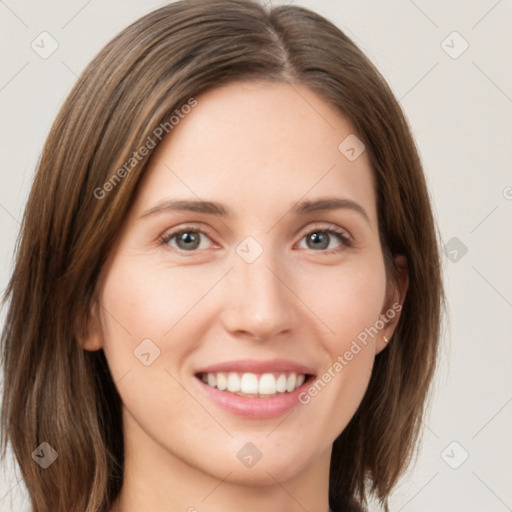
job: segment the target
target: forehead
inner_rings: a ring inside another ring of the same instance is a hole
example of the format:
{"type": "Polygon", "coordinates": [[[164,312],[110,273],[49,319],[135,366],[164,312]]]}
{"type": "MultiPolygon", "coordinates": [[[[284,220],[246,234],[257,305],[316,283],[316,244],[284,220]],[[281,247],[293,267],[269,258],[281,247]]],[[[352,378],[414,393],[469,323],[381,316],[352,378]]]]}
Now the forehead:
{"type": "Polygon", "coordinates": [[[336,195],[363,204],[370,217],[376,215],[372,172],[366,153],[351,162],[339,148],[341,142],[355,134],[352,125],[337,109],[306,87],[294,84],[267,82],[239,82],[220,87],[198,96],[197,105],[179,121],[156,148],[141,184],[135,208],[139,211],[154,202],[167,197],[213,200],[230,205],[230,210],[256,213],[261,217],[266,211],[278,213],[279,205],[295,203],[299,200],[336,195]]]}

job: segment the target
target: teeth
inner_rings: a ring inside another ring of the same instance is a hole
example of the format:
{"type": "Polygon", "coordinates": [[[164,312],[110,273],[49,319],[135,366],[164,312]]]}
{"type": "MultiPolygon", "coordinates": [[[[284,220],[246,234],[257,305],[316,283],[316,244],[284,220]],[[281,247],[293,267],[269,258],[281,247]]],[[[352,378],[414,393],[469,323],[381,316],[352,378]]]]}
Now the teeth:
{"type": "MultiPolygon", "coordinates": [[[[216,375],[214,374],[207,374],[207,380],[206,381],[210,387],[216,387],[217,381],[216,375]]],[[[206,374],[202,374],[205,375],[206,375],[206,374]]]]}
{"type": "Polygon", "coordinates": [[[227,386],[227,381],[226,376],[222,373],[220,373],[216,375],[216,381],[217,381],[216,386],[220,391],[226,390],[227,386]]]}
{"type": "Polygon", "coordinates": [[[295,373],[291,373],[293,374],[290,374],[287,380],[287,384],[286,388],[288,392],[290,392],[294,390],[295,388],[297,378],[295,373]]]}
{"type": "Polygon", "coordinates": [[[259,386],[259,394],[264,394],[266,395],[275,394],[277,390],[276,380],[272,374],[264,374],[260,377],[259,386]]]}
{"type": "Polygon", "coordinates": [[[231,392],[237,392],[241,390],[241,384],[240,379],[237,373],[233,372],[230,372],[228,376],[228,385],[227,390],[231,392]]]}
{"type": "Polygon", "coordinates": [[[249,373],[240,374],[236,372],[222,373],[222,372],[217,373],[201,374],[201,380],[210,386],[215,387],[222,391],[227,391],[241,395],[264,396],[266,397],[276,395],[276,393],[292,392],[303,384],[306,378],[304,374],[297,374],[293,372],[287,374],[283,373],[276,376],[272,373],[259,374],[249,373]]]}
{"type": "Polygon", "coordinates": [[[276,388],[277,392],[285,392],[287,389],[287,380],[286,375],[282,374],[281,374],[277,380],[276,383],[276,388]]]}
{"type": "Polygon", "coordinates": [[[256,374],[248,373],[243,373],[241,380],[241,389],[242,393],[249,394],[257,394],[259,389],[258,379],[256,374]]]}

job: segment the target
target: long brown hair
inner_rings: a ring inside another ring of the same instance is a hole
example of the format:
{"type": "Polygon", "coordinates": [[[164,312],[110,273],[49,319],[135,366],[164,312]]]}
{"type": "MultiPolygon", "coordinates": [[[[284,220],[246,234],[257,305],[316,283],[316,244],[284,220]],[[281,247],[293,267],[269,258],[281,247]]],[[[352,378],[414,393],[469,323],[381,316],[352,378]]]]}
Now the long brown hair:
{"type": "Polygon", "coordinates": [[[380,236],[389,280],[397,276],[392,257],[401,253],[408,260],[409,288],[392,342],[377,357],[368,390],[354,417],[333,444],[329,489],[331,504],[347,496],[364,504],[369,492],[384,503],[408,464],[415,447],[436,362],[443,298],[437,233],[421,163],[403,113],[382,76],[348,37],[328,20],[307,9],[289,4],[267,9],[254,0],[188,0],[172,3],[141,18],[116,36],[85,69],[61,109],[47,138],[24,214],[17,250],[15,267],[3,300],[9,304],[1,340],[4,377],[1,432],[3,458],[10,441],[35,512],[108,511],[121,489],[123,473],[121,402],[102,351],[88,352],[81,347],[103,265],[124,222],[153,150],[140,151],[161,125],[170,133],[169,118],[205,90],[239,80],[264,80],[306,85],[349,119],[366,148],[374,172],[380,236]],[[33,461],[32,452],[44,441],[58,452],[58,460],[45,470],[33,461]]]}

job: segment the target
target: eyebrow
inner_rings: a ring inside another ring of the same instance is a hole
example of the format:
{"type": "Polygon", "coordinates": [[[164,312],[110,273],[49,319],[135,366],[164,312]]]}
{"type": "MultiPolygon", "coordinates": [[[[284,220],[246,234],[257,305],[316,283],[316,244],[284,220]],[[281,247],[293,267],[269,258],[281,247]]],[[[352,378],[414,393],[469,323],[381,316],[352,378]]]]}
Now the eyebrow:
{"type": "MultiPolygon", "coordinates": [[[[158,213],[173,211],[187,211],[200,213],[224,217],[233,217],[231,211],[223,204],[216,202],[201,200],[177,200],[167,199],[161,201],[141,215],[139,219],[144,219],[158,213]]],[[[368,215],[361,205],[351,200],[342,198],[332,197],[327,197],[314,200],[299,201],[291,210],[291,213],[298,215],[305,215],[312,212],[346,209],[354,211],[360,214],[370,226],[370,220],[368,215]]]]}

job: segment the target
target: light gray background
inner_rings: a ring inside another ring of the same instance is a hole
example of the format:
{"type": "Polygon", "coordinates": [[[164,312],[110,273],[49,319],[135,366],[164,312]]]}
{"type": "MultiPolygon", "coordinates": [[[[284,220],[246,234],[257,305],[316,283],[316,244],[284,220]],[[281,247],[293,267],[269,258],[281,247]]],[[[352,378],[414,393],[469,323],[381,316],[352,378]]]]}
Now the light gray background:
{"type": "MultiPolygon", "coordinates": [[[[355,40],[385,76],[408,117],[421,152],[444,244],[449,244],[445,256],[444,271],[451,318],[443,339],[442,361],[418,459],[392,497],[390,510],[408,512],[501,511],[512,510],[512,350],[511,346],[512,280],[511,259],[512,175],[510,171],[512,132],[512,36],[512,4],[510,0],[436,1],[416,0],[364,1],[297,0],[293,3],[310,7],[329,18],[355,40]],[[458,57],[466,42],[470,47],[458,57]]],[[[132,21],[166,2],[127,0],[55,0],[35,3],[27,0],[0,0],[0,33],[2,64],[0,71],[1,144],[0,199],[0,288],[5,288],[12,264],[12,254],[23,209],[43,142],[60,105],[84,67],[106,42],[132,21]],[[46,30],[59,44],[57,51],[44,60],[30,46],[46,30]]],[[[15,511],[29,509],[24,487],[10,461],[0,467],[0,511],[15,511]]]]}

